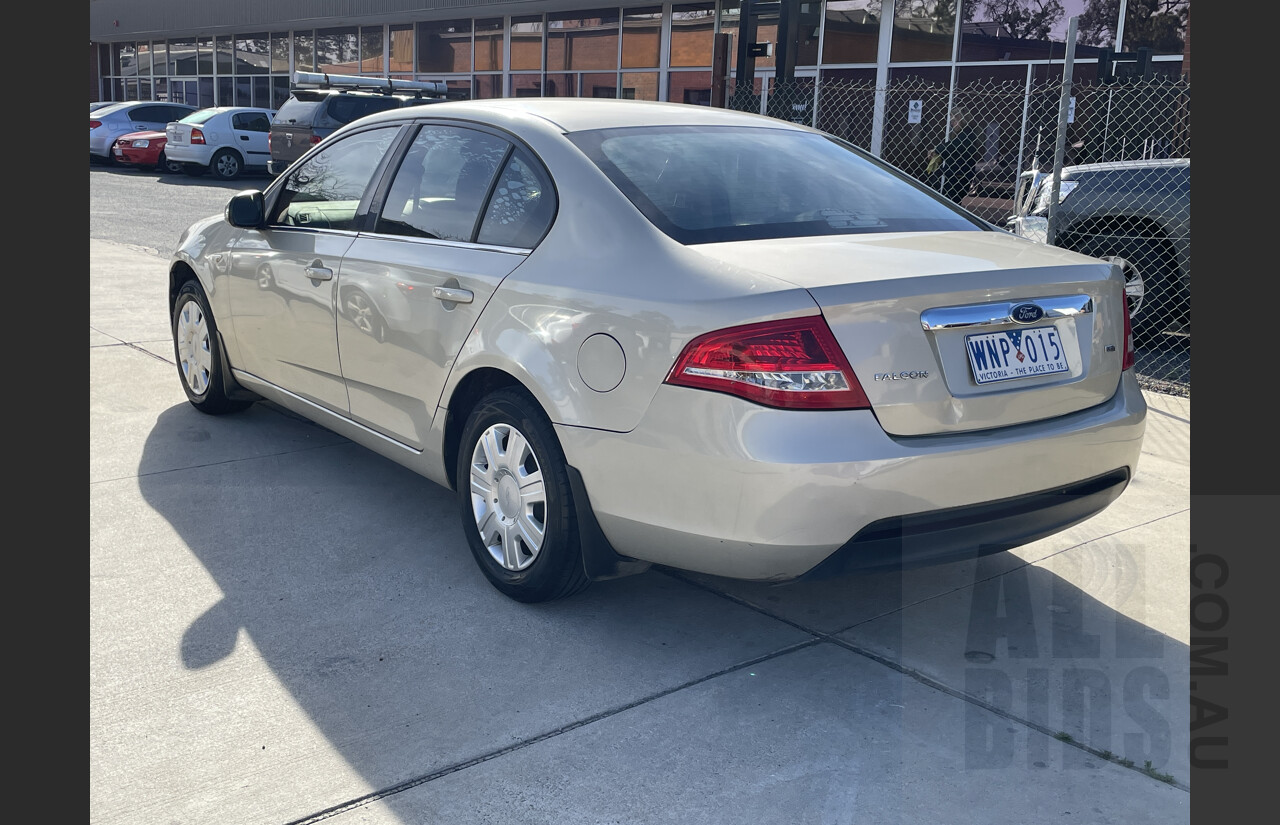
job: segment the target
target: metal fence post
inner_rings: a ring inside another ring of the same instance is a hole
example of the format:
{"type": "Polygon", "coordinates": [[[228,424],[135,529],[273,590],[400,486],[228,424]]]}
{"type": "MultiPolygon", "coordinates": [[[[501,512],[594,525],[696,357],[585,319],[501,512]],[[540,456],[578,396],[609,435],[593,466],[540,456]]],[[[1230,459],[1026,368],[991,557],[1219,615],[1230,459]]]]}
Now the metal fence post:
{"type": "Polygon", "coordinates": [[[1053,246],[1056,239],[1055,215],[1060,192],[1061,177],[1064,158],[1069,104],[1072,86],[1073,68],[1079,16],[1072,16],[1069,20],[1061,97],[1059,109],[1058,126],[1050,196],[1047,218],[1046,243],[1053,246]]]}

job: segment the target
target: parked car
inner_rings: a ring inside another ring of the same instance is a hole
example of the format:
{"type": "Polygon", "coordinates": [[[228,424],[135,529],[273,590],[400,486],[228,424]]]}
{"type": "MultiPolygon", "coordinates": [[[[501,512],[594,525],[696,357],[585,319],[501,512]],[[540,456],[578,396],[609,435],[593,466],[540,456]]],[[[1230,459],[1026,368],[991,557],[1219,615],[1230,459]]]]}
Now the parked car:
{"type": "Polygon", "coordinates": [[[277,175],[313,146],[342,126],[368,114],[398,108],[447,100],[444,82],[413,81],[362,76],[334,75],[299,71],[294,73],[290,98],[282,104],[271,128],[269,172],[277,175]]]}
{"type": "MultiPolygon", "coordinates": [[[[1190,335],[1190,159],[1155,159],[1065,166],[1062,171],[1058,205],[1054,211],[1055,245],[1115,262],[1124,271],[1137,346],[1155,344],[1172,331],[1190,335]]],[[[1034,169],[1020,175],[1014,211],[1005,225],[1016,234],[1043,242],[1047,241],[1053,176],[1034,169]]]]}
{"type": "Polygon", "coordinates": [[[174,173],[182,171],[182,164],[168,158],[165,151],[166,135],[163,131],[149,130],[129,133],[117,139],[113,148],[113,156],[116,162],[139,169],[153,169],[161,172],[174,173]]]}
{"type": "Polygon", "coordinates": [[[91,110],[90,127],[90,159],[114,163],[113,146],[118,138],[126,133],[153,130],[163,131],[168,122],[180,119],[196,111],[196,107],[177,103],[142,101],[126,101],[112,104],[97,110],[91,110]]]}
{"type": "Polygon", "coordinates": [[[268,136],[275,110],[257,107],[237,106],[224,106],[202,109],[166,126],[165,130],[168,142],[167,151],[170,158],[182,164],[186,173],[196,177],[210,172],[219,179],[229,180],[237,178],[246,170],[265,170],[269,157],[268,136]]]}
{"type": "Polygon", "coordinates": [[[170,265],[169,303],[179,379],[192,406],[219,415],[267,398],[455,491],[466,540],[481,571],[503,594],[529,603],[568,596],[596,580],[634,573],[654,564],[740,579],[778,581],[969,559],[1051,535],[1103,510],[1125,489],[1138,464],[1147,410],[1134,371],[1123,284],[1115,267],[1094,258],[1018,238],[956,207],[910,177],[853,145],[809,127],[728,109],[623,100],[514,98],[439,104],[372,114],[337,131],[261,190],[247,189],[181,235],[170,265]],[[394,297],[375,319],[363,310],[394,297]]]}

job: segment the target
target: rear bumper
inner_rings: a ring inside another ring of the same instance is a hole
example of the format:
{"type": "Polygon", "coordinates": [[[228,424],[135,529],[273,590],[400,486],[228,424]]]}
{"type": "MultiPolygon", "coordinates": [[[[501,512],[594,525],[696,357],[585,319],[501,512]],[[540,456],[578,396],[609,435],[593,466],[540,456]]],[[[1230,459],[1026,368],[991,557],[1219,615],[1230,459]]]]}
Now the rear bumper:
{"type": "Polygon", "coordinates": [[[169,143],[166,147],[166,155],[171,161],[186,163],[193,163],[203,166],[208,166],[214,151],[217,147],[205,145],[185,146],[176,146],[169,143]]]}
{"type": "Polygon", "coordinates": [[[1033,423],[976,432],[902,438],[888,437],[870,411],[788,411],[768,409],[722,394],[662,385],[637,429],[624,434],[556,425],[569,464],[579,471],[599,528],[616,553],[639,560],[731,578],[780,581],[852,568],[870,569],[946,561],[1009,548],[1049,535],[1099,512],[1121,492],[1138,465],[1147,407],[1131,371],[1110,401],[1090,409],[1033,423]],[[1089,481],[1117,472],[1098,489],[1089,481]],[[837,553],[829,571],[813,569],[837,553]]]}

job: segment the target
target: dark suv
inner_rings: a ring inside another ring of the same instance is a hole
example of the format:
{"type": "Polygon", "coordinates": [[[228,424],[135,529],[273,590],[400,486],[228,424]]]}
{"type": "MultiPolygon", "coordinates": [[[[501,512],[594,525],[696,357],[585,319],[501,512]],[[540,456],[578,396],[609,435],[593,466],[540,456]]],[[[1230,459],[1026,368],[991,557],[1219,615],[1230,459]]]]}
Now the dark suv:
{"type": "Polygon", "coordinates": [[[363,116],[385,110],[446,100],[445,83],[401,80],[361,76],[332,75],[323,73],[295,72],[291,97],[279,108],[270,130],[268,171],[274,175],[280,174],[295,160],[338,128],[363,116]]]}
{"type": "MultiPolygon", "coordinates": [[[[1054,219],[1054,245],[1114,261],[1124,269],[1136,344],[1142,346],[1158,343],[1170,335],[1190,335],[1190,159],[1152,159],[1085,164],[1063,167],[1054,219]]],[[[1032,170],[1020,175],[1013,213],[1005,226],[1015,233],[1044,242],[1047,238],[1049,203],[1052,197],[1052,175],[1032,170]]]]}

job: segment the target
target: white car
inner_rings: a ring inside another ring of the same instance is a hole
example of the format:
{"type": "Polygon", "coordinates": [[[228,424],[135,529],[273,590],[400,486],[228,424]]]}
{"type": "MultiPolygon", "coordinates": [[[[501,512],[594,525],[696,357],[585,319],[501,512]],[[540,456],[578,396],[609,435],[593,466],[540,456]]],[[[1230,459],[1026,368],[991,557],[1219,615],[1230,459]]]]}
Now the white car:
{"type": "Polygon", "coordinates": [[[117,139],[127,133],[153,130],[162,131],[169,122],[177,120],[197,111],[197,107],[184,104],[147,101],[122,101],[91,111],[90,124],[90,159],[114,163],[112,148],[117,139]]]}
{"type": "Polygon", "coordinates": [[[170,160],[181,163],[185,172],[196,177],[210,171],[217,178],[226,180],[235,179],[248,169],[265,169],[270,158],[269,133],[276,110],[256,107],[227,106],[202,109],[166,126],[167,155],[170,160]]]}

